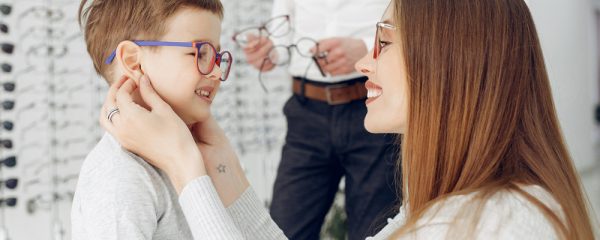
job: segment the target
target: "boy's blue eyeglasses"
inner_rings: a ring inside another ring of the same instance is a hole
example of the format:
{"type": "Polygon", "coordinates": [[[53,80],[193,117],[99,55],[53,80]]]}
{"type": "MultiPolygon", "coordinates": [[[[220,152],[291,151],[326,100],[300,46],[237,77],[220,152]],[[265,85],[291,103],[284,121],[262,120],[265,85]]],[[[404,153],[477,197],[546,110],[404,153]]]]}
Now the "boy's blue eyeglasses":
{"type": "MultiPolygon", "coordinates": [[[[184,47],[192,47],[196,49],[195,54],[195,61],[198,71],[203,75],[207,75],[211,73],[215,65],[219,66],[222,72],[221,81],[227,80],[233,62],[233,58],[230,52],[225,51],[218,53],[213,45],[208,42],[175,42],[153,41],[132,41],[139,46],[161,46],[184,47]]],[[[111,53],[111,55],[106,59],[105,64],[111,64],[116,55],[116,50],[111,53]]]]}

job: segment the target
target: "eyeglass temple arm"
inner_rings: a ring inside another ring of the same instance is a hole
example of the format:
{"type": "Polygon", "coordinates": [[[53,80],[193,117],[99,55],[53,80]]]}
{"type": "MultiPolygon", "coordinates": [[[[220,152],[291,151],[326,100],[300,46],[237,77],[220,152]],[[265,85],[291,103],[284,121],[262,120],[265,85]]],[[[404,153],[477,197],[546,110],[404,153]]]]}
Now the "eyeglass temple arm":
{"type": "MultiPolygon", "coordinates": [[[[195,43],[191,42],[173,42],[153,41],[132,41],[139,46],[164,46],[185,47],[193,47],[195,43]]],[[[114,59],[116,56],[116,50],[111,53],[107,59],[106,58],[105,64],[111,64],[114,59]]]]}
{"type": "Polygon", "coordinates": [[[265,85],[262,79],[262,75],[263,71],[262,70],[264,67],[267,61],[271,61],[267,58],[264,58],[262,63],[259,69],[259,82],[261,86],[265,93],[268,93],[268,90],[265,85]]]}

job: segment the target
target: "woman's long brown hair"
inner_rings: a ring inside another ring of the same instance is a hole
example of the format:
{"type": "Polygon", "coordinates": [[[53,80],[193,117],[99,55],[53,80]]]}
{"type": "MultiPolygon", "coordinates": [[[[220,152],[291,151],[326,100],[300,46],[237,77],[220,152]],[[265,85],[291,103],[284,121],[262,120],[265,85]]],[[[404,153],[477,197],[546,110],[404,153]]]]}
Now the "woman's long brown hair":
{"type": "Polygon", "coordinates": [[[431,206],[450,196],[475,192],[481,204],[496,192],[507,190],[520,194],[537,206],[553,225],[562,239],[594,239],[585,197],[577,174],[563,139],[553,101],[548,77],[537,33],[528,8],[523,0],[393,0],[394,20],[397,26],[407,70],[409,94],[408,129],[402,140],[402,167],[405,203],[409,203],[407,224],[397,233],[408,232],[431,206]],[[564,221],[539,200],[519,188],[520,184],[540,186],[550,193],[563,209],[564,221]]]}

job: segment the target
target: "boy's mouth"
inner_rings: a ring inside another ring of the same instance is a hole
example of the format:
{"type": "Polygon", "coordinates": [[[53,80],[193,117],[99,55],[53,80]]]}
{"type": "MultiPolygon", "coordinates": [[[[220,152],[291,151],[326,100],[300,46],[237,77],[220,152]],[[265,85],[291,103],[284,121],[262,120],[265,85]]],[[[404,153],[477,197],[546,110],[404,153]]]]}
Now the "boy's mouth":
{"type": "Polygon", "coordinates": [[[209,86],[204,86],[206,87],[202,87],[195,90],[195,94],[205,100],[211,103],[212,101],[211,95],[214,90],[214,88],[209,86]]]}

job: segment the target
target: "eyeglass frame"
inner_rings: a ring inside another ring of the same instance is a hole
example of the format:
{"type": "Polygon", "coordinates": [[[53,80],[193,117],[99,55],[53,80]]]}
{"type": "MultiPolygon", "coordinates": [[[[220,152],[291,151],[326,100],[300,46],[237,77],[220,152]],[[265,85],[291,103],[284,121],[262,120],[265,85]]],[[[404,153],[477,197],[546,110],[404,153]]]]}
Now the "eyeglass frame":
{"type": "Polygon", "coordinates": [[[10,29],[8,25],[6,23],[2,22],[0,22],[0,32],[4,33],[5,34],[9,34],[10,29]]]}
{"type": "Polygon", "coordinates": [[[0,108],[1,108],[6,111],[13,110],[15,107],[15,101],[11,100],[5,100],[1,102],[0,103],[0,108]]]}
{"type": "Polygon", "coordinates": [[[373,59],[377,59],[381,53],[382,49],[382,48],[380,45],[380,29],[383,28],[389,29],[391,30],[395,30],[399,27],[397,27],[391,24],[384,22],[378,22],[376,25],[376,33],[374,42],[373,55],[373,59]]]}
{"type": "MultiPolygon", "coordinates": [[[[267,33],[266,37],[270,37],[274,34],[267,29],[267,24],[277,19],[281,18],[285,18],[286,22],[290,23],[290,15],[281,15],[279,16],[273,17],[263,22],[261,25],[253,27],[248,27],[235,32],[233,36],[232,35],[232,39],[237,45],[241,46],[242,44],[239,43],[237,37],[242,33],[249,30],[254,29],[258,29],[258,31],[260,35],[258,36],[262,37],[262,33],[263,31],[267,33]]],[[[290,27],[290,32],[291,30],[291,25],[290,27]]]]}
{"type": "Polygon", "coordinates": [[[0,48],[1,52],[6,53],[4,54],[12,55],[14,52],[15,48],[15,44],[6,42],[2,42],[4,43],[0,43],[0,48]]]}
{"type": "Polygon", "coordinates": [[[16,88],[16,83],[12,82],[5,82],[0,84],[6,93],[7,92],[14,92],[16,88]]]}
{"type": "Polygon", "coordinates": [[[0,160],[0,168],[2,168],[2,164],[3,165],[7,167],[12,168],[16,166],[17,164],[17,157],[15,156],[11,156],[0,160]]]}
{"type": "Polygon", "coordinates": [[[13,68],[14,67],[10,64],[5,62],[1,64],[0,63],[0,68],[2,72],[7,73],[7,74],[12,72],[13,68]]]}
{"type": "Polygon", "coordinates": [[[8,178],[10,179],[0,180],[0,186],[4,186],[5,187],[8,189],[12,189],[13,190],[17,188],[18,187],[19,179],[15,178],[8,178]]]}
{"type": "MultiPolygon", "coordinates": [[[[294,43],[289,45],[276,45],[269,49],[266,59],[265,57],[259,69],[259,75],[258,79],[264,91],[268,93],[268,91],[262,80],[262,70],[267,61],[271,62],[277,66],[282,66],[290,64],[292,58],[291,49],[295,48],[298,53],[302,56],[308,58],[308,56],[304,56],[300,51],[298,47],[298,43],[304,40],[308,40],[315,43],[316,50],[315,52],[319,53],[319,42],[311,38],[303,37],[299,39],[294,43]],[[270,59],[270,55],[269,53],[278,47],[282,47],[287,48],[288,53],[290,57],[287,62],[280,64],[276,64],[270,59]]],[[[325,73],[319,64],[317,58],[321,57],[314,55],[311,57],[323,77],[327,77],[325,73]]]]}
{"type": "Polygon", "coordinates": [[[0,147],[6,149],[13,149],[14,145],[13,141],[10,139],[0,139],[0,147]]]}
{"type": "Polygon", "coordinates": [[[4,14],[6,16],[10,15],[12,11],[12,5],[6,4],[0,4],[0,13],[4,14]]]}
{"type": "Polygon", "coordinates": [[[6,120],[7,121],[0,121],[0,129],[3,129],[7,131],[12,131],[14,128],[14,122],[6,120]]]}
{"type": "MultiPolygon", "coordinates": [[[[217,52],[215,47],[211,43],[207,42],[180,42],[158,41],[137,40],[132,42],[139,46],[160,46],[183,47],[191,47],[196,49],[195,54],[195,62],[196,68],[200,74],[204,75],[208,75],[214,70],[214,66],[218,64],[220,66],[221,61],[224,54],[229,54],[231,63],[226,73],[222,73],[225,77],[221,77],[220,81],[225,81],[227,80],[232,66],[234,62],[232,54],[228,51],[217,52]],[[211,62],[208,73],[203,73],[198,66],[199,51],[202,45],[207,44],[212,48],[215,57],[211,62]]],[[[105,61],[105,64],[111,64],[116,56],[116,50],[114,50],[105,61]]]]}
{"type": "Polygon", "coordinates": [[[0,198],[0,207],[4,207],[5,203],[7,207],[15,207],[17,205],[18,199],[15,197],[12,197],[8,198],[0,198]]]}
{"type": "Polygon", "coordinates": [[[46,22],[55,23],[65,19],[65,13],[62,9],[63,6],[50,7],[46,6],[33,6],[24,10],[17,18],[17,22],[16,24],[17,28],[20,28],[22,21],[25,19],[31,20],[30,14],[35,16],[36,20],[42,20],[46,22]]]}

